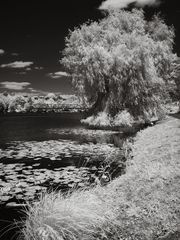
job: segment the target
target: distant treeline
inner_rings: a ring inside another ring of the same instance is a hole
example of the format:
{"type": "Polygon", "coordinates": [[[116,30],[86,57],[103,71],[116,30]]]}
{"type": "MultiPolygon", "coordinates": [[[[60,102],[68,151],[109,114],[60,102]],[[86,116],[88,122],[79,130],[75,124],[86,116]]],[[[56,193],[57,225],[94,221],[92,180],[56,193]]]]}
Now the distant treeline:
{"type": "Polygon", "coordinates": [[[0,113],[10,113],[14,112],[19,113],[25,113],[36,112],[40,113],[47,112],[55,112],[70,111],[75,112],[83,110],[83,106],[79,100],[75,95],[57,95],[53,93],[48,93],[47,95],[43,96],[38,95],[14,94],[9,94],[5,92],[5,93],[0,94],[0,113]]]}

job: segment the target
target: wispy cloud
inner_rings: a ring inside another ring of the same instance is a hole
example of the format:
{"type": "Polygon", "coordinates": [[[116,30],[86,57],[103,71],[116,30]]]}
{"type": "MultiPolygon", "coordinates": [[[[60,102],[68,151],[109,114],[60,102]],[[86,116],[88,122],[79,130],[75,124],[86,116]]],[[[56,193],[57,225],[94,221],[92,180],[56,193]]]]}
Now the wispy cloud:
{"type": "Polygon", "coordinates": [[[19,54],[14,52],[15,53],[11,53],[12,56],[19,56],[19,54]]]}
{"type": "Polygon", "coordinates": [[[54,79],[57,79],[62,77],[66,77],[70,76],[67,72],[59,71],[57,72],[47,74],[48,76],[54,79]]]}
{"type": "Polygon", "coordinates": [[[29,71],[33,70],[30,68],[32,67],[28,67],[24,70],[29,71]]]}
{"type": "Polygon", "coordinates": [[[0,83],[2,89],[3,88],[11,90],[23,90],[28,86],[31,84],[28,82],[13,82],[5,81],[0,83]]]}
{"type": "Polygon", "coordinates": [[[34,67],[35,70],[41,70],[45,68],[42,67],[34,67]]]}
{"type": "Polygon", "coordinates": [[[17,72],[16,74],[22,75],[26,75],[28,73],[25,71],[21,71],[23,72],[17,72]]]}
{"type": "Polygon", "coordinates": [[[129,4],[134,3],[136,7],[137,5],[138,7],[151,6],[155,6],[159,4],[161,0],[134,0],[136,1],[132,0],[107,0],[103,2],[102,3],[99,8],[99,9],[104,10],[108,9],[109,8],[124,8],[128,7],[129,4]]]}
{"type": "Polygon", "coordinates": [[[0,49],[0,55],[3,55],[5,52],[3,49],[0,49]]]}
{"type": "Polygon", "coordinates": [[[15,69],[25,68],[30,66],[34,63],[32,62],[28,62],[20,61],[16,61],[11,63],[6,64],[2,64],[0,67],[3,68],[17,68],[15,69]]]}
{"type": "Polygon", "coordinates": [[[31,88],[28,88],[29,91],[33,93],[38,92],[36,89],[29,87],[31,88]]]}

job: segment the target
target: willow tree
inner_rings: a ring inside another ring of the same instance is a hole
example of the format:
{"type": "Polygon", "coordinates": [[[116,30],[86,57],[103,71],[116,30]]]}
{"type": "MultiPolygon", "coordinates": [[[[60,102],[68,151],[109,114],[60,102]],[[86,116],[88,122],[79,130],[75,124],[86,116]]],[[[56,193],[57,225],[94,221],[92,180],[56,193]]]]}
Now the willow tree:
{"type": "Polygon", "coordinates": [[[101,20],[97,22],[89,22],[84,24],[70,32],[66,40],[66,46],[63,52],[63,57],[61,61],[72,76],[72,82],[80,97],[91,105],[94,112],[105,111],[113,115],[123,109],[128,109],[133,116],[146,115],[151,115],[155,114],[159,108],[162,99],[166,93],[166,88],[170,75],[171,63],[177,58],[173,51],[174,32],[173,28],[166,25],[163,20],[156,16],[150,21],[146,21],[143,11],[139,10],[128,11],[120,10],[109,10],[106,16],[101,20]]]}

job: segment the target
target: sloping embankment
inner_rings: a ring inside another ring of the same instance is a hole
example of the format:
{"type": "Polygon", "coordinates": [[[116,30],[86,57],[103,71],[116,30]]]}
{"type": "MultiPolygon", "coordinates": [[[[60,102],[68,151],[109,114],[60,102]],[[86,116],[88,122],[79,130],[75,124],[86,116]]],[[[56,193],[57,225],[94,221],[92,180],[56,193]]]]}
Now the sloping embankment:
{"type": "Polygon", "coordinates": [[[103,239],[104,240],[121,240],[153,240],[157,239],[170,240],[180,239],[180,118],[177,114],[176,118],[171,117],[156,125],[146,129],[138,133],[133,146],[132,153],[133,158],[127,161],[127,173],[113,181],[106,187],[102,187],[98,186],[91,190],[74,192],[71,196],[66,197],[56,194],[51,194],[47,195],[35,206],[30,209],[25,225],[24,234],[26,240],[35,239],[40,240],[44,239],[87,240],[103,239]]]}

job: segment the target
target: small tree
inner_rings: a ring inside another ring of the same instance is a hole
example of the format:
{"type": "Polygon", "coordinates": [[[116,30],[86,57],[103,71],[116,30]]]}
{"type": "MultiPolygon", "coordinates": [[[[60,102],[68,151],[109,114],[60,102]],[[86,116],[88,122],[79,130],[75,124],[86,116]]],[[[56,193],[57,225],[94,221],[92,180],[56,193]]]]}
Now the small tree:
{"type": "Polygon", "coordinates": [[[141,116],[151,117],[157,114],[162,100],[167,93],[166,87],[170,77],[170,67],[172,62],[176,59],[176,55],[172,53],[173,47],[174,33],[173,28],[167,26],[162,19],[156,16],[150,21],[145,20],[143,11],[139,10],[133,10],[132,12],[121,10],[109,10],[107,16],[98,22],[85,23],[69,33],[69,35],[66,39],[66,45],[61,62],[71,74],[72,78],[72,82],[80,97],[85,101],[92,106],[93,112],[97,112],[104,111],[113,115],[123,109],[127,108],[134,117],[141,116]]]}
{"type": "Polygon", "coordinates": [[[31,96],[29,96],[28,99],[27,99],[25,104],[24,105],[24,111],[27,112],[31,112],[33,108],[33,102],[31,96]]]}
{"type": "Polygon", "coordinates": [[[26,101],[23,96],[17,95],[19,96],[15,96],[13,100],[13,101],[10,102],[9,106],[8,111],[12,112],[16,111],[14,112],[20,112],[24,111],[24,107],[26,103],[26,101]]]}
{"type": "Polygon", "coordinates": [[[2,95],[1,93],[1,96],[0,96],[5,105],[4,112],[7,112],[9,108],[9,106],[13,100],[14,98],[14,97],[8,94],[7,95],[5,91],[2,95]]]}
{"type": "Polygon", "coordinates": [[[0,113],[4,113],[6,110],[6,105],[3,99],[1,97],[0,100],[0,113]]]}

